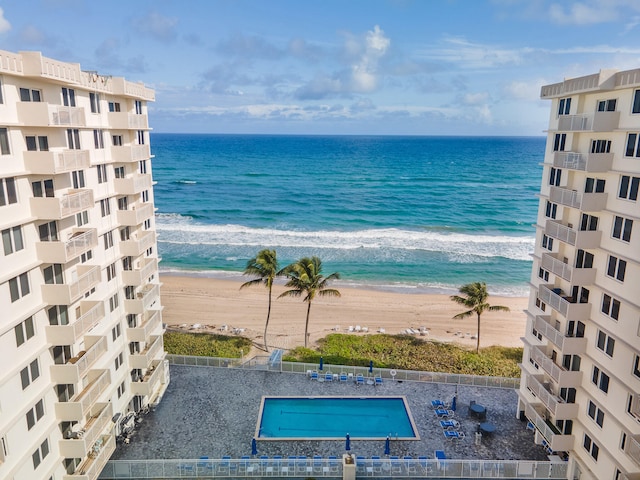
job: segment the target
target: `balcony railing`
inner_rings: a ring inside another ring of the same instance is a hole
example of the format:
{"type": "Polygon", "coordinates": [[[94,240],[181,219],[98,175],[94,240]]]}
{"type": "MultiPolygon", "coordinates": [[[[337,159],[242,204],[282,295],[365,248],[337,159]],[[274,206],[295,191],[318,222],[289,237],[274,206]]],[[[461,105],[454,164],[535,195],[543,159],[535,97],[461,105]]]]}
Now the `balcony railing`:
{"type": "Polygon", "coordinates": [[[127,328],[127,337],[130,342],[148,342],[152,332],[154,332],[161,323],[162,318],[160,310],[149,310],[146,315],[149,315],[147,319],[141,324],[136,327],[131,328],[127,328]]]}
{"type": "Polygon", "coordinates": [[[526,386],[542,403],[549,411],[551,415],[557,419],[574,419],[578,412],[578,404],[574,403],[567,403],[561,398],[552,393],[549,389],[551,387],[545,385],[533,375],[528,373],[523,370],[522,374],[526,376],[526,386]]]}
{"type": "Polygon", "coordinates": [[[562,96],[569,95],[573,93],[597,89],[599,87],[600,79],[600,74],[593,74],[591,75],[570,79],[551,85],[543,86],[541,90],[541,98],[548,98],[556,96],[562,96]]]}
{"type": "Polygon", "coordinates": [[[102,435],[96,442],[89,452],[86,459],[78,466],[73,474],[67,474],[63,475],[62,480],[97,480],[100,474],[116,448],[116,443],[114,435],[102,435]]]}
{"type": "Polygon", "coordinates": [[[558,168],[582,171],[590,173],[606,172],[611,170],[613,159],[613,153],[587,153],[587,154],[571,152],[554,152],[553,166],[558,168]]]}
{"type": "Polygon", "coordinates": [[[79,127],[86,126],[86,120],[84,108],[80,107],[56,106],[50,106],[50,121],[52,125],[59,126],[77,126],[79,127]]]}
{"type": "Polygon", "coordinates": [[[46,175],[54,175],[75,170],[90,168],[90,154],[88,150],[66,150],[61,152],[45,151],[27,151],[23,153],[25,165],[25,169],[33,174],[46,175]]]}
{"type": "Polygon", "coordinates": [[[551,237],[559,240],[563,242],[581,249],[591,249],[599,247],[602,232],[598,230],[580,231],[576,230],[572,227],[553,220],[547,220],[545,224],[545,234],[551,237]]]}
{"type": "Polygon", "coordinates": [[[82,211],[90,209],[94,207],[94,202],[93,191],[89,189],[83,189],[79,190],[73,190],[61,197],[30,197],[31,213],[39,219],[46,220],[62,219],[76,214],[82,211]]]}
{"type": "Polygon", "coordinates": [[[144,376],[137,381],[131,383],[131,392],[135,395],[150,396],[159,389],[160,380],[164,375],[164,360],[154,360],[144,376]]]}
{"type": "Polygon", "coordinates": [[[158,360],[164,357],[164,351],[163,338],[161,335],[151,339],[151,343],[148,343],[145,349],[141,352],[137,354],[132,354],[130,357],[130,364],[131,368],[144,369],[148,368],[153,360],[158,360]]]}
{"type": "Polygon", "coordinates": [[[72,358],[65,365],[50,365],[50,371],[53,382],[61,384],[74,384],[79,383],[82,378],[86,375],[89,369],[96,361],[100,357],[107,351],[108,345],[106,337],[100,337],[98,341],[94,344],[85,352],[80,352],[77,356],[72,358]]]}
{"type": "Polygon", "coordinates": [[[560,187],[551,186],[549,198],[551,202],[557,203],[587,212],[593,212],[600,211],[605,208],[607,197],[607,193],[602,192],[584,193],[579,193],[576,191],[560,187]]]}
{"type": "Polygon", "coordinates": [[[625,452],[640,466],[640,435],[627,435],[627,442],[625,446],[625,452]]]}
{"type": "Polygon", "coordinates": [[[120,250],[122,255],[138,257],[144,253],[149,248],[155,244],[156,238],[155,232],[151,231],[147,231],[139,234],[135,233],[131,235],[130,239],[120,242],[120,250]]]}
{"type": "Polygon", "coordinates": [[[562,261],[558,259],[551,254],[543,253],[540,262],[541,267],[557,276],[561,277],[571,283],[583,285],[590,285],[594,283],[596,271],[594,268],[574,268],[562,261]]]}
{"type": "Polygon", "coordinates": [[[68,240],[64,242],[60,241],[54,241],[36,242],[36,251],[38,255],[38,259],[45,263],[58,263],[65,264],[91,249],[96,247],[98,242],[96,229],[90,229],[86,230],[81,230],[74,232],[68,240]]]}
{"type": "Polygon", "coordinates": [[[39,52],[22,52],[21,55],[23,61],[24,75],[29,76],[42,77],[67,83],[78,83],[82,74],[81,75],[80,65],[76,63],[69,63],[60,61],[45,57],[39,52]]]}
{"type": "Polygon", "coordinates": [[[525,402],[525,415],[547,442],[551,449],[556,452],[569,451],[573,449],[574,437],[573,435],[566,435],[561,433],[557,433],[547,422],[541,413],[536,410],[533,405],[525,402]]]}
{"type": "Polygon", "coordinates": [[[577,303],[576,300],[571,297],[565,296],[561,290],[551,285],[540,285],[538,292],[538,298],[568,319],[579,319],[589,317],[591,310],[591,303],[577,303]]]}
{"type": "Polygon", "coordinates": [[[101,270],[100,266],[91,266],[79,265],[77,268],[78,277],[70,283],[66,284],[43,284],[41,288],[43,300],[50,305],[70,305],[74,303],[84,295],[88,291],[99,283],[101,279],[101,270]]]}
{"type": "Polygon", "coordinates": [[[149,145],[127,145],[123,146],[111,146],[111,156],[113,161],[123,163],[137,162],[143,160],[149,159],[151,156],[149,145]]]}
{"type": "Polygon", "coordinates": [[[548,339],[561,350],[563,354],[570,355],[578,355],[583,353],[586,349],[586,338],[582,337],[570,337],[557,330],[550,322],[550,316],[536,315],[533,321],[534,328],[548,339]]]}
{"type": "Polygon", "coordinates": [[[80,308],[82,313],[73,323],[66,325],[49,325],[45,326],[46,337],[48,342],[54,345],[72,345],[82,336],[92,328],[99,323],[104,316],[105,312],[103,302],[82,302],[80,308]]]}
{"type": "Polygon", "coordinates": [[[149,277],[158,271],[158,262],[157,258],[150,257],[152,258],[145,258],[140,260],[138,267],[131,270],[126,270],[122,272],[122,279],[124,284],[129,285],[139,286],[148,282],[149,277]]]}
{"type": "Polygon", "coordinates": [[[146,220],[150,218],[154,215],[154,206],[150,203],[141,203],[134,206],[129,210],[118,210],[117,215],[118,223],[123,226],[136,226],[143,223],[146,220]]]}
{"type": "Polygon", "coordinates": [[[113,94],[136,98],[151,101],[155,101],[155,94],[154,90],[147,88],[142,82],[134,82],[128,81],[121,77],[113,77],[113,94]]]}
{"type": "Polygon", "coordinates": [[[118,194],[127,195],[134,195],[139,193],[152,187],[152,178],[150,174],[142,174],[136,173],[130,177],[124,178],[115,178],[114,183],[115,189],[118,194]]]}
{"type": "Polygon", "coordinates": [[[558,118],[558,131],[581,131],[608,132],[614,130],[618,127],[619,123],[620,112],[595,112],[595,113],[572,115],[563,115],[558,118]]]}
{"type": "Polygon", "coordinates": [[[55,404],[56,417],[58,420],[73,421],[82,421],[89,412],[92,406],[96,403],[103,392],[107,389],[111,382],[109,370],[90,371],[88,377],[95,376],[85,388],[77,395],[67,402],[59,402],[55,404]]]}
{"type": "Polygon", "coordinates": [[[538,346],[531,346],[530,351],[530,357],[561,387],[576,387],[580,385],[582,376],[582,372],[578,371],[570,371],[565,368],[558,365],[538,346]]]}
{"type": "Polygon", "coordinates": [[[138,314],[142,314],[157,303],[159,298],[160,284],[146,284],[140,291],[136,293],[136,299],[125,299],[125,310],[127,313],[138,314]]]}
{"type": "Polygon", "coordinates": [[[78,438],[64,439],[59,441],[60,454],[67,458],[83,458],[91,453],[97,440],[105,433],[106,427],[112,423],[112,407],[111,403],[96,403],[92,408],[91,415],[82,429],[78,438]]]}
{"type": "Polygon", "coordinates": [[[141,130],[148,129],[148,116],[145,114],[138,114],[126,112],[109,112],[108,117],[110,126],[115,129],[132,129],[141,130]]]}

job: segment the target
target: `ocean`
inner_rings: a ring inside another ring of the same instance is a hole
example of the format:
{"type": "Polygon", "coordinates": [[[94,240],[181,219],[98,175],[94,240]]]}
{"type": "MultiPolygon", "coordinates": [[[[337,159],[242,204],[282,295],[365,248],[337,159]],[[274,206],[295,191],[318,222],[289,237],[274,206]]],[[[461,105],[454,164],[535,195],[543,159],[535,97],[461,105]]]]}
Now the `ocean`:
{"type": "Polygon", "coordinates": [[[323,274],[339,272],[342,278],[334,285],[361,287],[403,292],[451,293],[467,282],[485,281],[493,295],[527,296],[533,250],[541,170],[545,146],[545,137],[450,137],[227,135],[153,134],[151,138],[155,186],[156,222],[161,271],[226,278],[240,278],[247,261],[262,248],[275,248],[282,267],[304,256],[318,255],[323,263],[323,274]]]}

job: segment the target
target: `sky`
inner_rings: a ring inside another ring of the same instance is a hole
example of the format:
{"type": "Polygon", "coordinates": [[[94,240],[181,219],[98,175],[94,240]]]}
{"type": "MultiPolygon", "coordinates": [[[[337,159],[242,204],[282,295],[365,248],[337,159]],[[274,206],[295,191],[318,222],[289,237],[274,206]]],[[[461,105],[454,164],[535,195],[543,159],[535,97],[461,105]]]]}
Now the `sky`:
{"type": "Polygon", "coordinates": [[[149,108],[150,122],[155,132],[180,133],[427,135],[542,135],[549,118],[549,102],[540,100],[540,86],[612,68],[620,70],[640,68],[640,0],[627,0],[107,0],[0,0],[0,49],[15,52],[33,49],[57,60],[80,63],[83,69],[143,82],[156,91],[156,100],[149,108]]]}

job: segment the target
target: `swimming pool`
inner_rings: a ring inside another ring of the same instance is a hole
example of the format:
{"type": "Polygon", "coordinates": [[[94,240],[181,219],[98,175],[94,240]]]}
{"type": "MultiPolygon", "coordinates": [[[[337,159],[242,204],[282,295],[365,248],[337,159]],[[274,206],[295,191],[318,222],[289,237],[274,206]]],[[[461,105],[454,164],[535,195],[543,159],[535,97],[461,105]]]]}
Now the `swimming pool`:
{"type": "Polygon", "coordinates": [[[344,439],[349,432],[351,439],[370,440],[384,440],[387,436],[404,440],[419,440],[420,438],[405,397],[401,396],[391,397],[384,396],[374,397],[336,397],[328,396],[306,397],[272,397],[262,396],[255,437],[261,440],[333,440],[344,439]]]}

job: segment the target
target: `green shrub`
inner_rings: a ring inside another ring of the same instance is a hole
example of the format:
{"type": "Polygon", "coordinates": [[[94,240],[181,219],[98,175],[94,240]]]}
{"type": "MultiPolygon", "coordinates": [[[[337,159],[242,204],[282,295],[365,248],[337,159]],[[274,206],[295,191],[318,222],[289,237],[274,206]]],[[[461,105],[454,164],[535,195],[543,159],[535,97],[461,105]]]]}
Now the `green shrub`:
{"type": "Polygon", "coordinates": [[[164,333],[164,342],[165,350],[171,354],[182,355],[205,356],[229,358],[240,358],[243,353],[248,354],[252,346],[251,340],[238,336],[228,336],[205,333],[177,332],[172,332],[164,333]]]}

